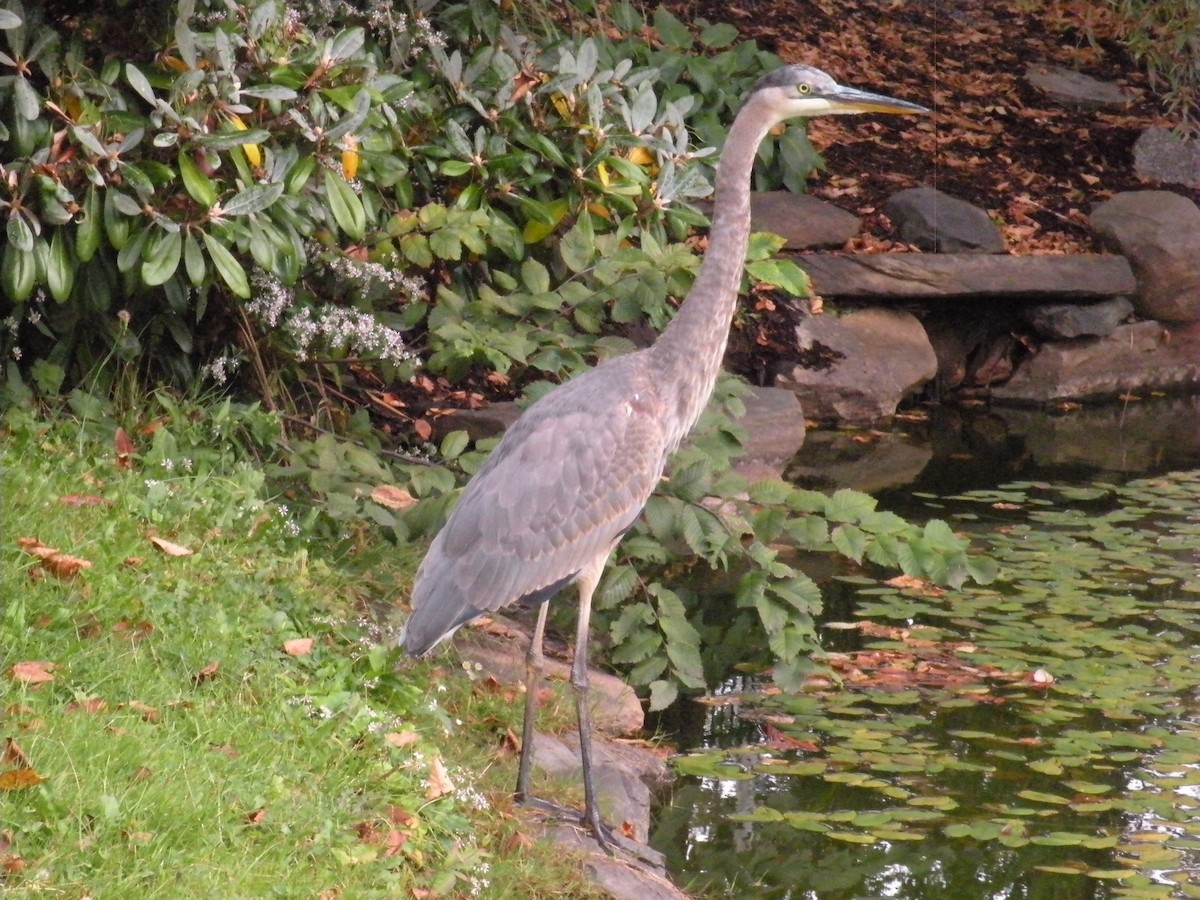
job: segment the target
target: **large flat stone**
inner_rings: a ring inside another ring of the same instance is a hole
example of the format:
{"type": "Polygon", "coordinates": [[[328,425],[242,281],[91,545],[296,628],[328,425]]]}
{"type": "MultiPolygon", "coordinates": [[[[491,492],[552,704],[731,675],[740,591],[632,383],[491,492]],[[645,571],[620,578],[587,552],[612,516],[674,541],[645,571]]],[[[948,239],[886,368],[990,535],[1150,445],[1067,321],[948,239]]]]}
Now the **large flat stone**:
{"type": "Polygon", "coordinates": [[[842,246],[859,232],[861,225],[858,217],[827,202],[806,194],[796,194],[789,191],[754,192],[751,197],[752,230],[773,233],[785,238],[785,249],[801,249],[842,246]]]}
{"type": "Polygon", "coordinates": [[[795,259],[808,273],[816,293],[827,297],[952,299],[973,296],[1020,299],[1032,298],[1083,299],[1133,294],[1138,288],[1127,259],[1118,255],[1084,254],[1068,256],[1008,256],[1004,255],[904,253],[900,254],[802,255],[795,259]]]}
{"type": "Polygon", "coordinates": [[[781,388],[752,386],[748,395],[744,398],[745,414],[737,423],[746,431],[745,454],[734,462],[734,469],[751,480],[779,478],[788,463],[798,452],[804,443],[806,426],[802,404],[793,391],[781,388]]]}
{"type": "Polygon", "coordinates": [[[1036,355],[1023,362],[1009,381],[992,389],[994,400],[1034,404],[1107,397],[1150,390],[1190,390],[1200,386],[1200,322],[1178,327],[1168,327],[1156,321],[1148,320],[1120,326],[1103,338],[1085,338],[1045,344],[1036,355]]]}

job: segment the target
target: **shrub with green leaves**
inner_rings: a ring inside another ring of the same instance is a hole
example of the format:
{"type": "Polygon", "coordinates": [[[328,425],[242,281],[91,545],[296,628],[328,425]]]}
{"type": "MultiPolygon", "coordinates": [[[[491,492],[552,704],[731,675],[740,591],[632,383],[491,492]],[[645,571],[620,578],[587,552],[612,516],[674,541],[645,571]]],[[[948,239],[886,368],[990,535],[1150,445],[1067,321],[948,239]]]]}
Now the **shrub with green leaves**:
{"type": "MultiPolygon", "coordinates": [[[[646,47],[642,14],[625,2],[613,9],[625,37],[558,31],[548,16],[529,26],[485,1],[328,13],[262,0],[246,5],[182,0],[156,46],[122,46],[117,54],[87,43],[88,28],[68,28],[16,3],[0,20],[8,51],[0,56],[9,99],[0,101],[0,207],[6,218],[0,282],[7,326],[0,347],[11,363],[40,359],[62,370],[67,385],[132,367],[146,381],[190,384],[200,371],[220,383],[243,361],[259,396],[286,404],[326,379],[342,381],[349,366],[374,368],[384,380],[408,377],[420,363],[456,379],[477,368],[563,377],[597,356],[627,348],[613,333],[638,318],[660,327],[689,285],[696,254],[678,242],[704,219],[689,203],[710,191],[704,151],[694,151],[690,126],[705,144],[721,140],[724,122],[745,87],[777,61],[718,25],[702,30],[701,45],[716,56],[681,55],[693,42],[687,29],[662,9],[653,17],[665,46],[646,47]]],[[[774,171],[800,180],[817,158],[783,137],[774,171]]],[[[800,270],[778,267],[757,277],[803,286],[800,270]]]]}
{"type": "MultiPolygon", "coordinates": [[[[460,474],[475,471],[487,453],[457,434],[403,457],[386,448],[364,409],[345,409],[346,386],[403,381],[421,366],[453,381],[484,372],[499,372],[536,393],[586,365],[632,347],[623,329],[641,322],[661,330],[692,283],[699,257],[684,240],[705,219],[690,203],[710,193],[709,158],[747,87],[779,62],[723,25],[685,26],[662,7],[651,14],[658,45],[647,44],[645,15],[627,0],[605,7],[498,6],[488,0],[372,6],[369,10],[263,1],[182,0],[145,13],[144,46],[126,38],[119,54],[86,42],[90,28],[71,27],[15,2],[0,18],[8,51],[0,57],[0,204],[6,221],[0,268],[1,337],[10,401],[28,397],[27,377],[42,396],[75,386],[74,402],[112,393],[119,379],[192,385],[200,375],[224,385],[238,367],[269,408],[302,413],[304,424],[337,432],[291,443],[288,464],[271,471],[280,485],[317,494],[334,531],[366,518],[407,542],[439,527],[460,474]],[[421,503],[383,503],[373,489],[387,481],[421,503]]],[[[635,682],[649,686],[655,706],[704,683],[700,599],[682,586],[695,573],[731,573],[731,601],[770,646],[780,681],[794,681],[814,646],[812,623],[820,595],[806,577],[778,558],[781,538],[930,576],[958,577],[970,567],[960,542],[875,515],[866,498],[822,500],[775,486],[748,487],[728,470],[740,443],[736,428],[715,412],[624,544],[601,592],[600,614],[635,682]]],[[[793,127],[764,145],[759,186],[799,185],[818,160],[800,130],[793,127]]],[[[777,242],[754,239],[747,278],[805,292],[800,269],[772,258],[777,242]]]]}

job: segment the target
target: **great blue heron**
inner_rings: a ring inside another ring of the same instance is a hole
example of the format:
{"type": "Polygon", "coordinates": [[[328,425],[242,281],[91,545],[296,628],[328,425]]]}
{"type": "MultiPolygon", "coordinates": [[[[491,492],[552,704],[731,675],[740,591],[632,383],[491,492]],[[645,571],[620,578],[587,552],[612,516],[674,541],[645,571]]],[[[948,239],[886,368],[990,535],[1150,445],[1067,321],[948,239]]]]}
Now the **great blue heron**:
{"type": "Polygon", "coordinates": [[[535,699],[543,665],[542,644],[549,600],[570,582],[578,585],[579,609],[571,682],[575,690],[584,791],[583,819],[602,847],[611,852],[611,836],[601,824],[591,770],[591,730],[588,697],[588,629],[592,596],[611,551],[637,518],[662,475],[667,460],[698,419],[713,390],[722,359],[742,277],[750,229],[750,179],[757,148],[770,129],[789,118],[869,112],[922,113],[925,107],[842,86],[816,68],[792,64],[767,75],[755,85],[729,131],[716,173],[715,199],[707,252],[693,286],[674,319],[651,347],[609,360],[557,387],[530,406],[506,434],[465,488],[449,520],[433,542],[417,574],[412,594],[412,610],[399,641],[410,654],[423,654],[474,617],[517,603],[540,606],[526,661],[527,687],[516,800],[528,801],[535,699]]]}

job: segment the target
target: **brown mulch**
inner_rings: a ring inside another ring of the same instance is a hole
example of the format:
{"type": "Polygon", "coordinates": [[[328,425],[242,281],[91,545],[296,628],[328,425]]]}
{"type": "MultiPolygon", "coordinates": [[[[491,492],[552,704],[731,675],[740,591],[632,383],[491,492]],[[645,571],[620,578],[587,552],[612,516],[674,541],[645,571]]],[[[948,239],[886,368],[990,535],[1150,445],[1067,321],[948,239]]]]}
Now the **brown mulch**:
{"type": "MultiPolygon", "coordinates": [[[[866,224],[859,249],[888,250],[891,226],[881,212],[884,200],[894,191],[924,183],[985,208],[1001,226],[1013,253],[1079,252],[1098,249],[1085,218],[1095,205],[1120,191],[1166,187],[1134,176],[1132,147],[1140,132],[1151,124],[1171,126],[1143,71],[1113,38],[1120,24],[1103,4],[1050,0],[737,0],[667,0],[672,11],[685,21],[727,22],[788,62],[819,66],[844,83],[928,105],[936,114],[925,120],[902,117],[829,118],[812,120],[809,134],[826,159],[827,170],[810,181],[810,192],[865,217],[866,224]],[[1060,107],[1022,78],[1028,65],[1054,63],[1120,86],[1136,98],[1126,109],[1097,111],[1060,107]]],[[[1200,191],[1175,185],[1169,187],[1200,203],[1200,191]]]]}

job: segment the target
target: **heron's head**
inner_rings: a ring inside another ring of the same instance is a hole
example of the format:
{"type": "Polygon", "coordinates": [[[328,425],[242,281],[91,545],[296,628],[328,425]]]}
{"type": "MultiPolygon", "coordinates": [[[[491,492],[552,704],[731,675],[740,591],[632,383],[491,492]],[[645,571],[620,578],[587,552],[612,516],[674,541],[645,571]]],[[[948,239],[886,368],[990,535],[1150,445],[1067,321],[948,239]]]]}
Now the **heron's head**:
{"type": "Polygon", "coordinates": [[[780,119],[873,112],[903,114],[928,113],[928,109],[916,104],[841,85],[825,72],[809,66],[790,65],[781,68],[762,78],[752,90],[751,96],[767,101],[775,108],[780,119]]]}

